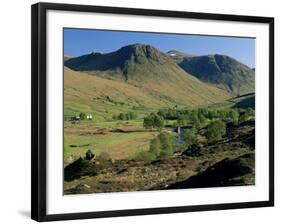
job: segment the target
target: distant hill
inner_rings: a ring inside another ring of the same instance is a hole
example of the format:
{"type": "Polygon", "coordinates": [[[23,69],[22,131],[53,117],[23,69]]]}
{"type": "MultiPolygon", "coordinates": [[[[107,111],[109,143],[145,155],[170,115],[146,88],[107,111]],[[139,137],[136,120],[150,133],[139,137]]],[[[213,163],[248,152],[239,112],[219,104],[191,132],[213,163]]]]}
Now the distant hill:
{"type": "Polygon", "coordinates": [[[215,55],[200,56],[184,58],[178,65],[187,72],[193,75],[202,81],[206,83],[212,84],[218,87],[227,91],[233,95],[241,95],[255,91],[255,73],[252,69],[247,66],[228,56],[215,54],[215,55]]]}
{"type": "Polygon", "coordinates": [[[200,105],[204,105],[223,101],[231,97],[226,91],[202,82],[195,77],[182,70],[179,66],[164,53],[149,45],[134,44],[134,45],[125,46],[114,52],[104,54],[98,53],[93,53],[70,59],[64,63],[69,68],[65,70],[65,74],[74,74],[65,76],[66,79],[75,77],[76,82],[71,84],[71,89],[79,89],[80,94],[84,93],[86,98],[95,96],[100,97],[106,94],[115,101],[131,102],[131,105],[137,106],[154,107],[168,107],[176,105],[195,106],[200,105]],[[70,70],[78,71],[76,73],[70,70]],[[100,79],[100,82],[95,81],[100,79]],[[93,75],[86,75],[85,73],[93,75]]]}

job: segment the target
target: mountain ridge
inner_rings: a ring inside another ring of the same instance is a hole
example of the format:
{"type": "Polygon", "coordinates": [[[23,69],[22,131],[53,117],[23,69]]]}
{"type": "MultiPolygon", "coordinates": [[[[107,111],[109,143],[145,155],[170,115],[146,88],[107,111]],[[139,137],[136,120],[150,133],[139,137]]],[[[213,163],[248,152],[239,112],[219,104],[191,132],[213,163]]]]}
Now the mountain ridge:
{"type": "Polygon", "coordinates": [[[225,90],[234,95],[241,95],[256,91],[255,90],[255,72],[250,68],[246,65],[229,56],[225,55],[214,54],[210,55],[197,56],[189,58],[186,58],[178,64],[180,67],[190,74],[193,75],[202,81],[206,83],[212,84],[216,86],[225,90]]]}
{"type": "MultiPolygon", "coordinates": [[[[189,57],[188,54],[180,54],[184,57],[182,61],[177,63],[166,53],[160,51],[153,46],[136,43],[131,45],[124,46],[115,51],[107,53],[101,53],[95,52],[70,59],[65,62],[65,66],[74,71],[86,73],[101,77],[105,80],[115,80],[124,81],[133,86],[141,89],[141,91],[145,91],[155,98],[170,105],[174,104],[193,105],[201,105],[220,102],[233,96],[233,91],[230,87],[230,85],[226,89],[224,79],[219,85],[203,79],[200,73],[193,74],[193,71],[189,72],[182,64],[189,60],[197,59],[204,56],[195,56],[189,57]]],[[[221,71],[216,61],[211,68],[215,67],[217,71],[221,71]]],[[[253,92],[251,87],[249,92],[253,92]]],[[[170,53],[176,51],[169,51],[170,53]]]]}
{"type": "Polygon", "coordinates": [[[196,56],[196,55],[191,54],[176,50],[170,50],[165,53],[174,61],[178,64],[184,60],[186,58],[188,58],[196,56]]]}
{"type": "Polygon", "coordinates": [[[129,64],[130,60],[138,64],[144,64],[147,60],[147,59],[155,61],[160,63],[164,63],[168,58],[165,54],[161,52],[154,47],[150,45],[144,45],[138,43],[129,45],[124,46],[117,50],[112,52],[106,53],[95,53],[95,52],[85,55],[80,56],[69,60],[65,62],[65,65],[73,70],[80,71],[93,71],[97,70],[100,71],[113,70],[117,70],[124,73],[124,75],[128,74],[129,64]]]}
{"type": "Polygon", "coordinates": [[[127,101],[130,97],[127,93],[128,91],[132,92],[132,87],[137,88],[134,91],[139,93],[132,98],[134,106],[141,106],[157,108],[166,107],[172,107],[176,105],[193,106],[209,104],[223,101],[230,97],[228,93],[215,87],[202,82],[182,69],[164,53],[149,45],[144,45],[137,44],[133,45],[125,46],[114,52],[104,54],[98,53],[94,53],[71,59],[65,62],[65,79],[70,79],[74,81],[69,82],[69,88],[79,90],[75,95],[74,90],[65,92],[73,95],[67,99],[73,100],[77,94],[85,93],[86,102],[93,103],[88,97],[95,95],[100,98],[103,97],[105,89],[109,97],[115,101],[127,101]],[[103,90],[97,90],[103,86],[103,90]],[[73,75],[66,75],[71,73],[73,75]]]}

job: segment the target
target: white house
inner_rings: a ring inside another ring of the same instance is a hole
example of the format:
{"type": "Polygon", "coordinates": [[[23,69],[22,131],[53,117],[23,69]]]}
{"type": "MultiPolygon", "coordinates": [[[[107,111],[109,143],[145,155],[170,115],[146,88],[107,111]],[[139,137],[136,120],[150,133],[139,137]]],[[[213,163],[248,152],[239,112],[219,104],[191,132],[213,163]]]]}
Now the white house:
{"type": "Polygon", "coordinates": [[[92,114],[87,114],[86,117],[87,120],[92,120],[93,118],[92,114]]]}

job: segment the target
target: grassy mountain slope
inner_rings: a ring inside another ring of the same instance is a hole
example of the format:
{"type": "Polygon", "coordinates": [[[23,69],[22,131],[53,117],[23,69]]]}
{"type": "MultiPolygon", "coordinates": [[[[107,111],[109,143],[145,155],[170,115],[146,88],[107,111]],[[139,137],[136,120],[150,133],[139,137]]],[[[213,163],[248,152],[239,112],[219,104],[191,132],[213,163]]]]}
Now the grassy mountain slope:
{"type": "Polygon", "coordinates": [[[144,80],[140,83],[134,80],[125,81],[117,79],[112,79],[95,74],[90,74],[83,72],[77,72],[65,67],[64,70],[64,99],[65,113],[70,115],[74,113],[92,111],[100,112],[101,116],[106,116],[106,113],[110,117],[115,113],[119,113],[123,111],[142,110],[146,113],[148,108],[153,108],[172,107],[176,105],[191,106],[203,105],[224,100],[229,97],[225,92],[214,87],[211,87],[201,82],[197,79],[191,76],[187,76],[184,72],[177,74],[175,70],[168,79],[162,80],[161,78],[149,79],[144,80]]]}
{"type": "Polygon", "coordinates": [[[151,105],[160,106],[159,102],[148,94],[142,91],[138,88],[119,80],[112,80],[104,78],[94,74],[89,74],[81,72],[77,72],[70,69],[64,66],[64,102],[65,114],[73,115],[73,114],[81,112],[88,112],[92,111],[99,112],[106,115],[105,111],[110,111],[108,112],[114,113],[115,111],[119,113],[123,111],[144,105],[151,105]]]}
{"type": "Polygon", "coordinates": [[[152,108],[169,107],[177,105],[191,106],[204,105],[222,101],[229,98],[229,94],[225,91],[204,83],[199,80],[195,77],[187,73],[182,69],[164,53],[149,45],[134,44],[120,48],[119,50],[106,54],[94,53],[70,59],[64,63],[69,68],[65,68],[65,89],[66,99],[70,98],[79,100],[78,93],[83,95],[84,99],[91,97],[91,100],[87,99],[84,105],[90,105],[94,103],[93,97],[100,98],[95,100],[95,103],[103,101],[113,101],[116,107],[117,102],[122,102],[131,107],[141,107],[152,108]]]}
{"type": "Polygon", "coordinates": [[[125,46],[116,51],[108,53],[103,54],[99,53],[92,53],[68,60],[65,65],[70,68],[77,71],[111,71],[122,72],[126,78],[129,73],[134,72],[136,65],[145,65],[150,62],[154,62],[156,63],[163,64],[167,60],[167,56],[163,53],[159,51],[155,48],[149,45],[135,44],[131,45],[125,46]]]}
{"type": "Polygon", "coordinates": [[[255,75],[254,71],[245,65],[230,57],[216,54],[217,55],[211,55],[186,58],[181,62],[180,61],[179,66],[187,72],[195,76],[202,81],[212,84],[227,91],[233,95],[240,95],[253,92],[255,91],[255,75]]]}

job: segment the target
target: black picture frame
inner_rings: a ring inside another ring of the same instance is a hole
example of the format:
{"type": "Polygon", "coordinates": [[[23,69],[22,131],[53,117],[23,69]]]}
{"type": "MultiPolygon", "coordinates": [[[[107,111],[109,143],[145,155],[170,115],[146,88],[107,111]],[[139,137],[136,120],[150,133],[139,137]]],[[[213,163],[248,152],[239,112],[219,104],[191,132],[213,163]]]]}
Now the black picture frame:
{"type": "Polygon", "coordinates": [[[171,213],[199,211],[246,208],[274,206],[274,18],[268,17],[261,17],[219,14],[201,13],[177,11],[169,11],[145,9],[111,7],[50,3],[37,3],[32,6],[32,43],[31,54],[32,64],[31,68],[32,76],[32,106],[31,110],[32,130],[32,154],[31,159],[32,163],[31,170],[32,175],[31,190],[32,199],[31,202],[31,218],[37,221],[44,221],[67,220],[108,217],[171,213]],[[249,22],[269,24],[269,106],[269,200],[263,201],[237,203],[215,204],[188,206],[168,207],[137,209],[92,212],[80,213],[60,214],[48,215],[46,212],[46,132],[47,125],[46,118],[46,108],[47,110],[46,99],[47,96],[46,89],[46,14],[47,10],[57,10],[81,12],[95,12],[116,14],[164,17],[187,18],[211,20],[224,21],[249,22]]]}

